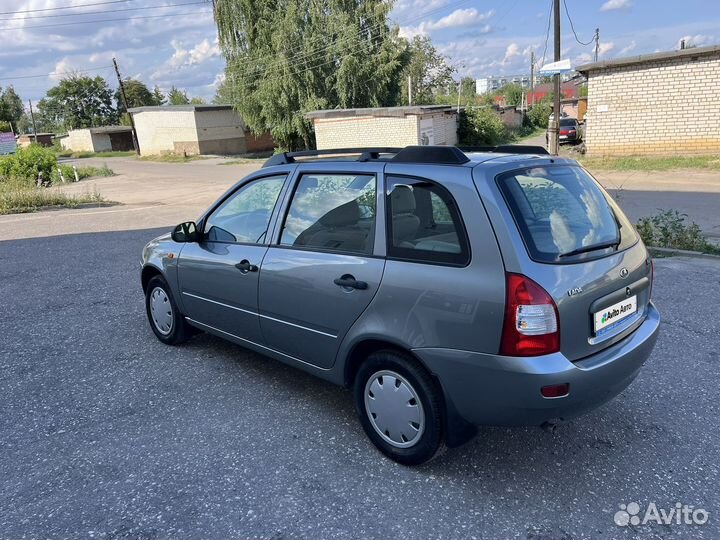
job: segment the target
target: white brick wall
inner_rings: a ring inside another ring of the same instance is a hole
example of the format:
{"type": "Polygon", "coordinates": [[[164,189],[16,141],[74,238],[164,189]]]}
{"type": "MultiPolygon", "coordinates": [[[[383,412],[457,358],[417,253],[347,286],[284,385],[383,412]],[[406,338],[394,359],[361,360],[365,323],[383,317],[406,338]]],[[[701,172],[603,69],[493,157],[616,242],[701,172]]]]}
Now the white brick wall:
{"type": "MultiPolygon", "coordinates": [[[[420,143],[420,116],[410,115],[403,117],[378,117],[368,116],[320,119],[315,119],[314,123],[317,149],[365,147],[402,147],[410,145],[416,145],[420,143]]],[[[436,114],[422,116],[433,120],[434,144],[457,144],[457,124],[455,115],[436,114]]]]}
{"type": "Polygon", "coordinates": [[[149,155],[175,152],[176,144],[182,145],[188,153],[199,153],[197,129],[195,123],[195,113],[191,111],[180,111],[167,110],[163,111],[141,111],[133,114],[141,155],[149,155]]]}
{"type": "Polygon", "coordinates": [[[77,151],[94,151],[92,136],[89,129],[79,129],[77,130],[71,130],[68,132],[68,136],[61,139],[61,145],[64,150],[77,151]]]}
{"type": "Polygon", "coordinates": [[[717,96],[720,85],[720,53],[713,56],[698,57],[694,61],[689,57],[660,60],[645,64],[611,67],[589,73],[585,142],[589,155],[696,154],[720,153],[720,101],[717,96]]]}

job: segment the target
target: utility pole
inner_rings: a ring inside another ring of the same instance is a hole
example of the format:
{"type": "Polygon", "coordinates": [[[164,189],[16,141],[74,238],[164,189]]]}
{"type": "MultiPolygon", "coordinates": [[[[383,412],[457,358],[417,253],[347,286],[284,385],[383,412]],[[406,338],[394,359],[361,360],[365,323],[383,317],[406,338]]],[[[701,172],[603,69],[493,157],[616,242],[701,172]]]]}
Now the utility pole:
{"type": "Polygon", "coordinates": [[[34,140],[36,144],[37,142],[37,131],[36,126],[33,109],[31,100],[30,99],[28,100],[30,112],[32,124],[33,126],[34,140]]]}
{"type": "Polygon", "coordinates": [[[115,70],[119,85],[120,90],[124,105],[130,121],[132,137],[133,142],[135,150],[138,155],[140,154],[140,150],[135,127],[134,120],[132,115],[129,111],[129,108],[124,86],[123,80],[122,80],[116,59],[113,56],[113,65],[115,70]]]}
{"type": "Polygon", "coordinates": [[[411,106],[412,104],[412,76],[408,74],[408,105],[411,106]]]}
{"type": "Polygon", "coordinates": [[[460,112],[461,92],[462,86],[462,78],[458,83],[458,91],[457,110],[458,115],[460,112]]]}
{"type": "Polygon", "coordinates": [[[598,61],[599,51],[599,28],[596,28],[595,35],[595,48],[594,61],[596,62],[598,61]]]}
{"type": "Polygon", "coordinates": [[[534,100],[534,80],[535,58],[534,51],[531,51],[531,55],[530,78],[530,99],[528,105],[532,107],[534,100]]]}
{"type": "MultiPolygon", "coordinates": [[[[550,150],[553,155],[559,155],[559,135],[561,87],[561,80],[560,73],[554,74],[554,93],[553,120],[549,135],[550,150]]],[[[560,0],[554,0],[554,61],[558,63],[561,59],[561,53],[560,18],[561,14],[560,9],[560,0]]]]}

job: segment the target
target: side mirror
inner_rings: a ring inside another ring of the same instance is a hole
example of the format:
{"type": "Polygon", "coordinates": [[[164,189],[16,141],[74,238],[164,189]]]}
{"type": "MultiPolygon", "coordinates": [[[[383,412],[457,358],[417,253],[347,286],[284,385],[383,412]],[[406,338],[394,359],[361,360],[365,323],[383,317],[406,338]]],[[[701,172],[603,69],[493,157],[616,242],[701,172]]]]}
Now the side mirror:
{"type": "Polygon", "coordinates": [[[199,234],[195,222],[185,222],[176,226],[172,232],[171,237],[173,241],[181,243],[198,242],[199,240],[199,234]]]}

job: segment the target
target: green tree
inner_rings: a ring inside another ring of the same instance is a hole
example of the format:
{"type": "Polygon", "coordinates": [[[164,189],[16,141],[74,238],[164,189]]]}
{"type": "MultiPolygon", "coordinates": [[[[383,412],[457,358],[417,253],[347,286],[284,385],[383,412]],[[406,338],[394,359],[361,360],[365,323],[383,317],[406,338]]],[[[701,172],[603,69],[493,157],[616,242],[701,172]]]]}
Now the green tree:
{"type": "MultiPolygon", "coordinates": [[[[451,85],[454,85],[453,78],[455,68],[449,65],[446,57],[440,54],[434,46],[430,38],[426,36],[415,36],[410,42],[408,46],[409,61],[402,73],[401,79],[403,83],[402,90],[402,104],[408,104],[408,77],[410,78],[412,87],[412,105],[431,104],[435,102],[435,95],[441,93],[451,85]]],[[[457,89],[453,95],[457,98],[457,89]]]]}
{"type": "Polygon", "coordinates": [[[24,107],[21,99],[12,86],[8,86],[4,91],[0,91],[0,119],[5,120],[11,123],[14,131],[18,132],[18,123],[23,115],[24,113],[24,107]]]}
{"type": "Polygon", "coordinates": [[[508,139],[507,131],[502,121],[497,114],[494,113],[492,108],[487,106],[469,107],[460,116],[458,135],[459,140],[462,145],[472,146],[485,145],[495,145],[505,141],[508,139]]]}
{"type": "Polygon", "coordinates": [[[507,106],[517,107],[520,106],[524,90],[520,84],[514,83],[510,83],[505,85],[498,89],[497,93],[505,98],[505,102],[507,106]]]}
{"type": "Polygon", "coordinates": [[[0,120],[0,133],[3,133],[12,131],[13,129],[10,122],[6,120],[0,120]]]}
{"type": "Polygon", "coordinates": [[[530,109],[528,113],[528,117],[532,123],[534,125],[540,128],[547,129],[550,115],[552,113],[553,105],[553,94],[549,94],[540,101],[534,104],[530,109]]]}
{"type": "Polygon", "coordinates": [[[282,148],[310,147],[312,143],[312,126],[302,115],[310,110],[394,105],[398,102],[400,83],[398,75],[406,62],[406,46],[387,22],[392,3],[381,0],[366,0],[362,1],[332,0],[321,2],[310,0],[216,0],[215,19],[217,24],[221,49],[227,61],[226,80],[215,98],[233,104],[251,130],[258,132],[269,130],[282,148]]]}
{"type": "Polygon", "coordinates": [[[113,107],[113,95],[105,79],[99,76],[93,77],[72,74],[64,79],[56,86],[47,91],[47,97],[38,102],[38,113],[40,124],[46,128],[50,126],[54,127],[53,131],[61,128],[66,130],[111,125],[118,122],[117,110],[113,107]]]}
{"type": "Polygon", "coordinates": [[[167,95],[168,105],[186,105],[190,103],[190,99],[188,98],[187,94],[184,90],[176,88],[174,85],[170,90],[167,95]]]}
{"type": "Polygon", "coordinates": [[[166,102],[166,97],[163,93],[161,89],[156,85],[154,88],[153,93],[153,105],[160,106],[165,104],[166,102]]]}
{"type": "MultiPolygon", "coordinates": [[[[154,95],[142,81],[128,78],[123,81],[126,97],[130,108],[156,105],[156,99],[154,95]]],[[[118,113],[125,113],[126,111],[119,87],[115,92],[114,97],[117,107],[118,113]]]]}
{"type": "Polygon", "coordinates": [[[207,103],[204,98],[197,96],[190,99],[190,104],[198,105],[202,105],[207,103]]]}

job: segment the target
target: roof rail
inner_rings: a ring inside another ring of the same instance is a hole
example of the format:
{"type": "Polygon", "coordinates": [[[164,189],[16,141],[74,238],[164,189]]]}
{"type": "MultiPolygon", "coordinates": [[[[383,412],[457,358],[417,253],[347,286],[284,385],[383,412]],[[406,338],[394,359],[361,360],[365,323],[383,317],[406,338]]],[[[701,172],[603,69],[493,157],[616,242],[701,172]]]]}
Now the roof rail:
{"type": "Polygon", "coordinates": [[[407,146],[395,155],[391,161],[396,162],[434,164],[461,164],[466,163],[470,160],[461,149],[454,146],[407,146]]]}
{"type": "Polygon", "coordinates": [[[537,154],[548,155],[549,153],[547,149],[542,146],[536,145],[499,145],[497,146],[462,146],[458,148],[464,152],[487,152],[498,153],[521,154],[537,154]]]}
{"type": "Polygon", "coordinates": [[[379,159],[380,154],[397,154],[404,149],[393,147],[385,147],[371,148],[349,148],[310,150],[278,153],[270,157],[262,166],[266,167],[280,165],[291,164],[296,162],[295,157],[310,157],[359,154],[357,161],[361,162],[379,159]]]}

